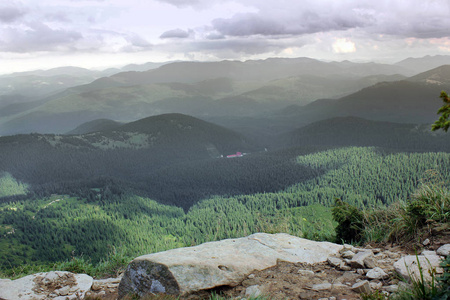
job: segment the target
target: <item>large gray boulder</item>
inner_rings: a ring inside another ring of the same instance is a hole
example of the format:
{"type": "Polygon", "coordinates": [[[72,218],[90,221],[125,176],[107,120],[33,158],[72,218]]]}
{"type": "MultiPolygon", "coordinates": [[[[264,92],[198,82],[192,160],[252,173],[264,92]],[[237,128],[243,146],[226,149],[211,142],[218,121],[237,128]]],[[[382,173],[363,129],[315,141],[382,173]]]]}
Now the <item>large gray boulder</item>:
{"type": "Polygon", "coordinates": [[[255,270],[262,270],[276,265],[277,260],[292,262],[317,263],[326,261],[328,256],[337,254],[343,246],[327,242],[317,242],[292,236],[287,234],[273,234],[257,233],[244,238],[232,239],[206,243],[194,247],[182,248],[141,256],[133,260],[129,265],[119,285],[119,299],[131,293],[141,297],[149,293],[184,294],[201,290],[209,289],[219,286],[233,286],[237,285],[255,270]]]}
{"type": "Polygon", "coordinates": [[[432,278],[429,271],[435,269],[438,274],[444,272],[440,266],[440,262],[443,260],[437,255],[419,255],[417,256],[413,255],[409,255],[402,258],[394,263],[394,268],[397,273],[408,281],[415,280],[415,281],[420,280],[421,276],[421,272],[425,281],[430,282],[432,278]]]}
{"type": "Polygon", "coordinates": [[[74,274],[69,272],[59,271],[52,271],[54,272],[38,273],[14,280],[0,280],[0,299],[7,300],[29,300],[52,299],[60,300],[73,299],[83,299],[87,291],[89,291],[93,282],[93,278],[85,274],[74,274]]]}

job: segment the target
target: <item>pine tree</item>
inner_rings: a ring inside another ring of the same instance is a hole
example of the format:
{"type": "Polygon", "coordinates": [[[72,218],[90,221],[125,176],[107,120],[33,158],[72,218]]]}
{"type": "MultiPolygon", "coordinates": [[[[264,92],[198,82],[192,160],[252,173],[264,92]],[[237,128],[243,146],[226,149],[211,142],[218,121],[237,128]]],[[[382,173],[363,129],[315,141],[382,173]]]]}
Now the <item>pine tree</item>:
{"type": "Polygon", "coordinates": [[[447,132],[450,126],[450,119],[449,121],[450,113],[450,99],[447,93],[443,91],[442,91],[439,97],[443,100],[444,104],[438,111],[437,114],[442,114],[438,120],[432,125],[432,130],[434,131],[439,129],[443,129],[446,133],[447,132]]]}

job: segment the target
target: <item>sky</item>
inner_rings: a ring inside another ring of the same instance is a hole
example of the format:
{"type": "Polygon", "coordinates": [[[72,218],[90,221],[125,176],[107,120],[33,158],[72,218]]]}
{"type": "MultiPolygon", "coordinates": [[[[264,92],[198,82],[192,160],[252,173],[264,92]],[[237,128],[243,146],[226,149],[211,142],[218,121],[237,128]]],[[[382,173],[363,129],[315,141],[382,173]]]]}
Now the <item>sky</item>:
{"type": "Polygon", "coordinates": [[[204,61],[264,59],[270,57],[309,57],[324,60],[370,61],[392,63],[410,57],[421,57],[427,55],[450,55],[450,0],[212,0],[0,0],[0,74],[37,69],[47,69],[67,65],[101,69],[109,67],[117,67],[132,63],[158,62],[178,60],[191,60],[204,61]]]}

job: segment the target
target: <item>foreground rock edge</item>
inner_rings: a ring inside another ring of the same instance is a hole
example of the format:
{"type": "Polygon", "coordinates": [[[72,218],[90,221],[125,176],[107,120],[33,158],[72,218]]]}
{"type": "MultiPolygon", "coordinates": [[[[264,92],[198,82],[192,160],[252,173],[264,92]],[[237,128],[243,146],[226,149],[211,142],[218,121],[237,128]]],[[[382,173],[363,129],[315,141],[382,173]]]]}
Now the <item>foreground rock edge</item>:
{"type": "Polygon", "coordinates": [[[247,237],[211,242],[192,247],[180,248],[138,257],[129,264],[119,286],[119,299],[129,294],[141,296],[151,293],[163,293],[177,295],[182,295],[202,290],[210,289],[220,286],[236,286],[246,278],[250,273],[275,266],[279,260],[295,263],[300,262],[313,264],[326,261],[329,256],[337,254],[343,246],[328,242],[316,242],[282,233],[276,234],[257,233],[247,237]]]}

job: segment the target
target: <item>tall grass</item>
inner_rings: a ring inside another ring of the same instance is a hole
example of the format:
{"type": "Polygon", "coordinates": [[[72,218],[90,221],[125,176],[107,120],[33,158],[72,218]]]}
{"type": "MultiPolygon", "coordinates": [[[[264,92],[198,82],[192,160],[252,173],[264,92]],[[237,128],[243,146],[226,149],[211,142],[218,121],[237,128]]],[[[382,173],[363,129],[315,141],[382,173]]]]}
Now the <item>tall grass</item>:
{"type": "Polygon", "coordinates": [[[336,236],[347,242],[399,242],[403,243],[421,239],[423,235],[430,231],[430,228],[440,223],[446,223],[450,222],[450,193],[449,188],[441,184],[435,184],[428,182],[423,182],[417,190],[408,201],[403,201],[399,200],[388,207],[366,209],[359,211],[354,207],[338,199],[333,209],[333,216],[338,225],[336,228],[336,236]]]}
{"type": "Polygon", "coordinates": [[[0,273],[0,278],[5,278],[16,279],[28,275],[42,272],[57,271],[65,271],[82,274],[87,274],[93,277],[98,278],[118,277],[122,273],[124,272],[127,266],[132,259],[131,257],[125,255],[123,251],[118,251],[113,247],[107,257],[94,265],[89,258],[88,260],[82,256],[74,256],[69,260],[53,264],[39,265],[25,264],[18,267],[9,269],[0,273]]]}

